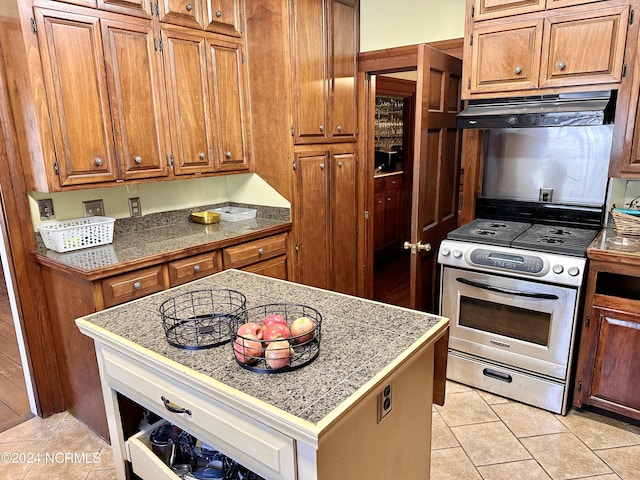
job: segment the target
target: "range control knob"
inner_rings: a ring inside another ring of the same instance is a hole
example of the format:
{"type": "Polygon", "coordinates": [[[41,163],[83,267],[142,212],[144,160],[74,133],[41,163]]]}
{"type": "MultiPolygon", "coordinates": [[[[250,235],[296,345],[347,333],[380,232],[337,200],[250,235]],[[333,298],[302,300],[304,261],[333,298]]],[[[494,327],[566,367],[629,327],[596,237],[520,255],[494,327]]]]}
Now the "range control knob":
{"type": "Polygon", "coordinates": [[[442,256],[446,256],[445,257],[450,255],[450,251],[449,248],[445,247],[441,248],[440,252],[442,256]]]}
{"type": "Polygon", "coordinates": [[[564,269],[562,265],[558,264],[557,264],[552,267],[552,271],[556,274],[560,274],[563,273],[564,269]]]}
{"type": "Polygon", "coordinates": [[[579,275],[580,272],[578,267],[573,266],[569,268],[567,272],[569,275],[574,277],[579,275]]]}
{"type": "Polygon", "coordinates": [[[453,257],[458,258],[462,257],[462,251],[458,249],[454,249],[456,250],[453,250],[453,257]]]}

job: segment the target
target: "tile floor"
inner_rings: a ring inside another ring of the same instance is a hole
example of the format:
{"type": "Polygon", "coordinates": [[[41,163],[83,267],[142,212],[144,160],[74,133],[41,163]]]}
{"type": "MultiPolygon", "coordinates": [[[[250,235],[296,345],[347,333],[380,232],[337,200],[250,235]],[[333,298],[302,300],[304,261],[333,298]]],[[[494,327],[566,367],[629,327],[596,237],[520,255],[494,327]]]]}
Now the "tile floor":
{"type": "MultiPolygon", "coordinates": [[[[594,480],[640,480],[640,427],[592,413],[571,410],[567,416],[561,416],[448,381],[445,407],[435,406],[433,410],[432,465],[431,476],[432,480],[566,480],[571,479],[594,480]]],[[[90,432],[85,426],[65,412],[46,419],[34,418],[0,434],[0,480],[115,480],[110,446],[90,432]],[[32,453],[32,460],[40,451],[40,463],[20,461],[32,453]],[[7,454],[14,454],[9,458],[17,462],[6,462],[7,454]]]]}

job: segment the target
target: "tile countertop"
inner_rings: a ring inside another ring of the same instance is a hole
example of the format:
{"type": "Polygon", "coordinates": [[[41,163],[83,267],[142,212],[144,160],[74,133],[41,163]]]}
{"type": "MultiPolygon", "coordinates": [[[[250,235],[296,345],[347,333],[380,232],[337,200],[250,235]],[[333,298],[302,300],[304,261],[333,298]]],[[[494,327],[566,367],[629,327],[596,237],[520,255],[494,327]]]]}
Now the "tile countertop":
{"type": "MultiPolygon", "coordinates": [[[[35,253],[40,262],[52,261],[63,266],[72,268],[87,274],[106,268],[166,254],[177,253],[185,249],[202,245],[222,242],[246,235],[290,224],[288,209],[268,208],[258,208],[258,214],[255,219],[232,222],[221,221],[218,223],[206,225],[189,221],[190,210],[175,211],[116,221],[112,243],[110,244],[62,253],[47,249],[41,241],[37,242],[39,246],[35,253]]],[[[202,211],[211,206],[191,210],[202,211]]]]}
{"type": "Polygon", "coordinates": [[[79,324],[88,324],[93,336],[132,342],[139,347],[177,363],[177,368],[187,368],[315,425],[383,370],[395,368],[407,358],[407,351],[412,354],[449,324],[443,317],[414,310],[391,306],[372,301],[236,270],[227,270],[193,282],[78,319],[79,324]],[[236,363],[230,343],[209,349],[189,351],[169,345],[165,338],[159,307],[164,301],[186,292],[213,288],[225,288],[239,291],[246,296],[248,308],[273,303],[301,303],[317,309],[322,314],[320,352],[317,358],[310,363],[296,370],[274,374],[257,373],[244,369],[236,363]]]}

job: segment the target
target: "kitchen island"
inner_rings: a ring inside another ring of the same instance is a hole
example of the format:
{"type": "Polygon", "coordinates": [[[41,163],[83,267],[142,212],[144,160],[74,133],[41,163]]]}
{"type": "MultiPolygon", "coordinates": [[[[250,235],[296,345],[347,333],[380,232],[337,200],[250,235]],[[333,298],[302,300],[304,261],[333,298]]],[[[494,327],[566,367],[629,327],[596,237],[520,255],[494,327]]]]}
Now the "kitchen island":
{"type": "Polygon", "coordinates": [[[160,460],[149,458],[140,461],[140,448],[132,446],[132,439],[124,438],[118,403],[121,394],[199,438],[265,478],[299,480],[353,478],[382,479],[429,479],[432,401],[443,402],[449,320],[441,317],[235,270],[226,271],[81,318],[75,321],[83,334],[94,338],[115,461],[120,480],[125,478],[127,459],[148,478],[176,478],[145,469],[152,463],[162,469],[160,460]],[[204,350],[191,351],[170,346],[165,339],[159,308],[163,301],[189,291],[224,287],[245,294],[248,307],[273,303],[301,303],[317,309],[322,315],[320,353],[314,361],[297,370],[275,374],[256,373],[240,367],[235,361],[230,344],[204,350]],[[390,398],[390,405],[381,406],[385,398],[390,398]]]}

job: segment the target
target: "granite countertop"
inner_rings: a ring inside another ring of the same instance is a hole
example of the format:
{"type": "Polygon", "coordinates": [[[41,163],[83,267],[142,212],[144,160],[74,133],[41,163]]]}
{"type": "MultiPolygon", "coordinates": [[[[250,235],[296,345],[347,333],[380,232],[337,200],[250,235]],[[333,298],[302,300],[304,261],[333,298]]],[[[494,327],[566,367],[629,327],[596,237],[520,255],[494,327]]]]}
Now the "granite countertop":
{"type": "Polygon", "coordinates": [[[81,318],[80,322],[99,327],[97,335],[105,335],[100,329],[134,343],[140,347],[202,374],[306,421],[316,424],[396,359],[427,342],[428,335],[441,329],[446,320],[439,316],[409,309],[391,306],[372,301],[236,270],[227,270],[193,282],[81,318]],[[203,350],[186,350],[169,345],[165,338],[159,307],[166,300],[191,291],[212,288],[228,288],[242,293],[246,296],[248,308],[273,303],[301,303],[317,309],[322,314],[320,353],[314,361],[296,370],[274,374],[257,373],[244,369],[236,363],[230,344],[203,350]]]}
{"type": "Polygon", "coordinates": [[[403,170],[394,170],[396,171],[382,172],[374,174],[374,178],[381,178],[398,175],[402,175],[403,174],[403,170]]]}
{"type": "Polygon", "coordinates": [[[188,248],[221,242],[281,226],[290,224],[289,209],[262,207],[258,207],[257,218],[235,222],[222,221],[218,223],[206,225],[189,221],[190,211],[201,211],[215,206],[206,206],[197,208],[149,215],[120,220],[116,220],[112,243],[105,245],[61,253],[46,248],[40,238],[35,254],[41,261],[50,260],[63,266],[72,268],[88,274],[102,269],[153,257],[179,252],[188,248]]]}
{"type": "Polygon", "coordinates": [[[598,234],[587,250],[587,255],[590,257],[595,254],[605,254],[629,256],[640,258],[640,236],[628,235],[621,234],[615,231],[613,225],[608,225],[598,234]]]}

